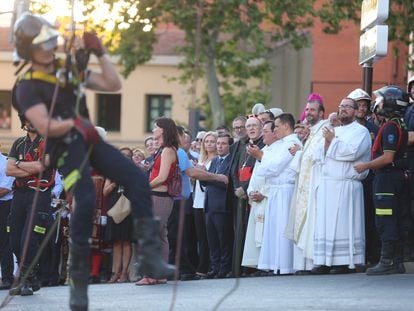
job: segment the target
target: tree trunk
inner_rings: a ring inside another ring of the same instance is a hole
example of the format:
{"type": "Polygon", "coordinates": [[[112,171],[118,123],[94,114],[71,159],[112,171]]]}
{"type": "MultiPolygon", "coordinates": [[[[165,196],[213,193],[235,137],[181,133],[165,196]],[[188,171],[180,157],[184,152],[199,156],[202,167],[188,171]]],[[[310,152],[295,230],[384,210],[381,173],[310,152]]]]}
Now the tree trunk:
{"type": "Polygon", "coordinates": [[[206,69],[206,76],[208,92],[208,97],[210,102],[212,114],[213,122],[213,130],[219,126],[224,124],[225,120],[224,107],[222,103],[219,91],[219,82],[217,76],[216,70],[214,64],[214,57],[210,56],[207,56],[206,69]]]}

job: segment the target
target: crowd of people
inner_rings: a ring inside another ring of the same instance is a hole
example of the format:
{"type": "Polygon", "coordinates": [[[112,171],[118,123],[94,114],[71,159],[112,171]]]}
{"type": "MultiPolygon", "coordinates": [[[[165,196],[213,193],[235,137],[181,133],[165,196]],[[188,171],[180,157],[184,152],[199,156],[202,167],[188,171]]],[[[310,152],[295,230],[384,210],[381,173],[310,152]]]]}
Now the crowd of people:
{"type": "MultiPolygon", "coordinates": [[[[331,274],[367,271],[368,275],[379,274],[404,273],[404,260],[413,260],[413,228],[410,192],[411,182],[406,176],[411,164],[409,132],[403,120],[404,115],[410,130],[414,129],[407,93],[396,87],[385,87],[376,92],[376,102],[362,89],[354,90],[340,102],[336,116],[326,119],[323,98],[318,94],[310,94],[306,103],[302,120],[296,120],[292,114],[256,106],[256,114],[236,116],[232,123],[232,131],[223,125],[214,131],[200,131],[191,141],[191,134],[168,118],[161,117],[155,121],[153,135],[145,139],[145,150],[124,147],[119,150],[148,177],[154,215],[159,218],[162,258],[172,264],[176,264],[181,210],[184,218],[180,254],[179,279],[190,280],[276,274],[331,274]],[[169,184],[176,169],[181,172],[181,195],[169,195],[169,184]],[[392,160],[384,160],[389,154],[393,156],[392,160]]],[[[117,224],[107,212],[121,199],[124,189],[95,170],[93,174],[96,197],[89,283],[120,283],[134,281],[140,286],[166,283],[168,278],[155,278],[137,273],[134,264],[140,253],[133,231],[133,221],[130,214],[117,224]]],[[[34,179],[40,171],[38,164],[43,139],[26,119],[22,119],[22,127],[28,135],[18,138],[9,153],[10,164],[3,155],[1,186],[2,222],[2,288],[10,288],[13,281],[13,253],[19,263],[26,232],[25,225],[34,190],[27,182],[27,176],[18,175],[21,167],[31,172],[34,179]]],[[[68,225],[67,219],[73,204],[65,195],[63,182],[58,170],[43,171],[41,197],[43,210],[38,211],[33,220],[37,229],[21,267],[21,274],[28,268],[53,220],[59,217],[63,225],[53,233],[56,238],[49,241],[36,268],[31,271],[31,281],[12,294],[28,295],[42,287],[67,283],[68,225]]],[[[104,140],[106,130],[97,128],[104,140]]]]}

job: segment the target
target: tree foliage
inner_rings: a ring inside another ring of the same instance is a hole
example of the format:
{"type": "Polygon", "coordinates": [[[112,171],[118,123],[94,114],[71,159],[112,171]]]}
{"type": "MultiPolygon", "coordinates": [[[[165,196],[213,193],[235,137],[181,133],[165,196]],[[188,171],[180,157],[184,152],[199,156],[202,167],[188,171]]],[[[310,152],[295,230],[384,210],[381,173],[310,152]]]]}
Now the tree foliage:
{"type": "MultiPolygon", "coordinates": [[[[254,102],[265,102],[269,99],[270,79],[269,53],[278,45],[288,42],[297,50],[310,44],[307,32],[318,17],[323,23],[325,33],[335,34],[339,32],[344,21],[352,20],[359,24],[360,12],[362,0],[326,0],[322,1],[310,0],[216,0],[82,0],[85,19],[81,22],[88,29],[92,28],[105,35],[105,42],[110,51],[119,55],[124,75],[128,76],[137,66],[151,60],[154,46],[162,32],[172,28],[177,28],[183,31],[185,44],[177,48],[176,54],[183,56],[183,62],[179,65],[180,76],[175,78],[188,86],[189,92],[194,92],[194,81],[201,78],[208,84],[204,94],[189,104],[202,107],[212,113],[212,126],[218,126],[237,114],[244,114],[254,102]],[[94,17],[94,12],[107,8],[110,13],[98,22],[94,17]]],[[[400,41],[407,45],[410,43],[411,22],[414,17],[414,4],[412,0],[395,0],[391,2],[390,16],[387,23],[390,27],[390,39],[400,41]]],[[[39,2],[45,0],[33,0],[39,2]]]]}
{"type": "Polygon", "coordinates": [[[120,54],[125,76],[129,74],[136,66],[149,60],[152,56],[154,44],[158,38],[157,33],[161,27],[173,26],[183,30],[186,44],[177,48],[177,53],[185,59],[179,66],[181,74],[177,79],[189,86],[189,91],[194,91],[192,81],[203,77],[207,83],[206,95],[191,104],[204,107],[204,110],[210,110],[214,127],[224,123],[226,119],[237,114],[244,114],[252,103],[265,100],[269,98],[270,68],[266,58],[278,42],[289,40],[295,48],[300,48],[308,44],[307,37],[302,34],[313,22],[313,1],[305,0],[298,0],[293,3],[289,0],[271,1],[224,0],[220,1],[192,0],[152,0],[132,1],[128,2],[137,8],[138,14],[132,17],[125,11],[124,20],[134,20],[130,28],[121,31],[121,39],[116,52],[120,54]],[[149,31],[143,27],[149,22],[152,27],[149,31]]]}

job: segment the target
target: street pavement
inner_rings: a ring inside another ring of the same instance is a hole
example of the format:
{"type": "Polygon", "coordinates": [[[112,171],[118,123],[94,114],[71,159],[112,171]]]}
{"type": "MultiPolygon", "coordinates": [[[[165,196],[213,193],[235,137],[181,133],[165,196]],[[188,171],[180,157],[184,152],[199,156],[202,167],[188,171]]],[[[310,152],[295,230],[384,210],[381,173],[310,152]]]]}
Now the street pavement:
{"type": "MultiPolygon", "coordinates": [[[[296,310],[341,310],[410,311],[414,310],[414,273],[407,274],[384,276],[368,276],[361,274],[311,276],[278,276],[247,278],[240,278],[237,289],[215,310],[296,310]]],[[[130,310],[169,310],[173,298],[174,282],[162,285],[137,287],[132,283],[91,285],[89,288],[90,306],[89,310],[113,310],[117,311],[130,310]]],[[[235,279],[221,279],[177,282],[174,310],[194,311],[213,310],[219,301],[237,284],[235,279]]],[[[68,310],[68,298],[69,290],[67,286],[43,288],[32,296],[26,297],[16,297],[2,310],[19,311],[59,311],[68,310]]],[[[0,299],[3,300],[6,295],[6,291],[0,291],[0,299]]]]}

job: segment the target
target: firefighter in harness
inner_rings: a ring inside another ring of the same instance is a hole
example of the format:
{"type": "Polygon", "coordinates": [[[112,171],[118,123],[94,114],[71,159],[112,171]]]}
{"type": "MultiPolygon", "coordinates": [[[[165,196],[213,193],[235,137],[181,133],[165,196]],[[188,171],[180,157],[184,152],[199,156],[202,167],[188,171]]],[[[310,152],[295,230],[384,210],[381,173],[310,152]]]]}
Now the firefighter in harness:
{"type": "Polygon", "coordinates": [[[136,232],[136,238],[140,247],[139,269],[141,274],[157,278],[171,277],[174,273],[174,267],[166,265],[161,256],[159,223],[153,216],[148,180],[144,173],[115,148],[102,140],[94,127],[89,120],[79,114],[78,104],[83,97],[79,83],[88,88],[100,91],[117,92],[121,87],[120,79],[116,71],[97,36],[93,34],[85,32],[82,38],[75,39],[73,45],[75,57],[67,57],[64,70],[60,70],[59,63],[55,58],[58,33],[55,28],[39,16],[25,14],[17,20],[14,29],[15,44],[18,55],[31,64],[29,71],[23,75],[32,78],[20,79],[15,87],[16,99],[15,106],[30,122],[41,135],[47,138],[46,151],[50,156],[50,163],[58,168],[63,177],[65,191],[72,193],[76,204],[70,222],[70,257],[69,261],[70,309],[75,310],[88,310],[87,288],[89,275],[90,255],[90,239],[92,232],[92,224],[96,199],[94,186],[91,176],[91,166],[106,177],[123,186],[125,190],[125,196],[130,199],[136,232]],[[86,69],[89,52],[97,57],[101,72],[94,72],[86,69]],[[64,72],[64,79],[55,76],[60,72],[64,72]]]}
{"type": "MultiPolygon", "coordinates": [[[[15,177],[15,181],[13,186],[14,192],[9,219],[10,242],[13,252],[18,260],[21,268],[20,273],[21,278],[23,277],[33,260],[44,236],[52,221],[52,213],[50,205],[51,201],[51,190],[54,185],[54,171],[51,169],[44,170],[41,160],[42,149],[44,148],[44,140],[24,117],[20,116],[22,124],[22,129],[27,130],[27,135],[19,138],[14,142],[9,153],[6,169],[6,174],[15,177]],[[36,189],[39,189],[39,195],[35,207],[33,222],[30,221],[32,208],[36,189]],[[26,239],[26,235],[29,230],[29,235],[28,246],[26,256],[22,259],[23,249],[26,239]],[[42,179],[39,179],[39,175],[42,171],[42,179]]],[[[22,282],[10,290],[10,295],[18,295],[27,296],[40,289],[40,283],[37,276],[38,270],[38,264],[36,264],[34,269],[30,271],[28,277],[22,282]]]]}
{"type": "Polygon", "coordinates": [[[372,148],[372,161],[365,163],[357,163],[355,167],[356,171],[361,172],[367,169],[373,169],[375,174],[373,185],[373,198],[374,202],[376,227],[381,239],[381,254],[379,264],[366,270],[367,275],[381,275],[401,273],[405,273],[403,262],[403,245],[402,210],[404,205],[402,199],[408,176],[407,171],[408,166],[406,150],[408,134],[403,118],[409,103],[408,93],[396,86],[386,86],[374,92],[377,96],[376,103],[378,113],[384,117],[384,123],[381,127],[372,148]]]}

